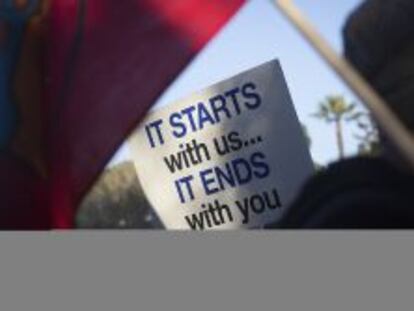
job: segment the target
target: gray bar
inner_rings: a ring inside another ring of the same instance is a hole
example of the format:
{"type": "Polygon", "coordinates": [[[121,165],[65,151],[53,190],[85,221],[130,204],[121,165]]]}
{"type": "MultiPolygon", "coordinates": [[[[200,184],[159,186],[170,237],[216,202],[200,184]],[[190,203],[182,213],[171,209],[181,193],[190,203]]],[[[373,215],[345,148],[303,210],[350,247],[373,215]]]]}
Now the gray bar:
{"type": "Polygon", "coordinates": [[[145,310],[222,310],[226,311],[275,310],[409,310],[413,309],[414,271],[414,234],[410,232],[341,232],[337,231],[267,232],[240,231],[211,233],[147,231],[98,232],[86,231],[82,232],[22,233],[1,233],[0,238],[1,259],[0,264],[0,310],[14,311],[33,310],[145,310]]]}

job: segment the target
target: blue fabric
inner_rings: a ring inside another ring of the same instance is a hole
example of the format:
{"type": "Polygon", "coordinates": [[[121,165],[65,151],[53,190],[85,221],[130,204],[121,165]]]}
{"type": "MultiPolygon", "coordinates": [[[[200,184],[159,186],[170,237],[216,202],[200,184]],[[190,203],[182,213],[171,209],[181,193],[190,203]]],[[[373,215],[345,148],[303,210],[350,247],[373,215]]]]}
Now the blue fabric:
{"type": "Polygon", "coordinates": [[[13,72],[19,56],[19,51],[26,23],[35,11],[38,5],[39,0],[28,0],[27,6],[22,10],[16,9],[13,4],[13,0],[4,0],[0,2],[0,20],[6,24],[7,34],[6,42],[0,47],[0,150],[5,149],[9,143],[15,130],[18,117],[17,107],[12,98],[12,82],[13,72]]]}

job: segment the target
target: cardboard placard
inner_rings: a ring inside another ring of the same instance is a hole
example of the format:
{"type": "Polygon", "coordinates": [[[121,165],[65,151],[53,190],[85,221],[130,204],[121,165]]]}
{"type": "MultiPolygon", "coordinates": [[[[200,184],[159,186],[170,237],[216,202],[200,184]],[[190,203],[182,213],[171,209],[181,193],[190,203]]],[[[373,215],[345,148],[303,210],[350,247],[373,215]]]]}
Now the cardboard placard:
{"type": "Polygon", "coordinates": [[[167,229],[190,229],[197,230],[220,229],[257,228],[278,219],[298,192],[303,183],[313,173],[313,164],[278,61],[274,60],[207,88],[173,104],[150,113],[129,140],[129,145],[140,182],[148,199],[167,229]]]}

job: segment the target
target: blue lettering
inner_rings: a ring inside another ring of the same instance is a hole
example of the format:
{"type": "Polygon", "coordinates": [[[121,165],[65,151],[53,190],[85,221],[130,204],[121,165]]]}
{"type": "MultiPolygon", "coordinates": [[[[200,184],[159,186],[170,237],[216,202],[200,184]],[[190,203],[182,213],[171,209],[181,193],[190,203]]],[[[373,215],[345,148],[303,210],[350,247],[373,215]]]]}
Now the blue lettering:
{"type": "Polygon", "coordinates": [[[245,102],[246,107],[250,109],[254,109],[258,108],[261,104],[261,97],[255,92],[254,91],[256,90],[256,86],[254,83],[250,82],[251,83],[246,83],[242,88],[242,93],[245,98],[255,100],[252,102],[245,102]]]}
{"type": "Polygon", "coordinates": [[[178,130],[173,130],[172,134],[177,138],[181,138],[186,135],[187,131],[185,124],[182,123],[181,119],[181,115],[178,113],[172,113],[169,118],[171,126],[174,128],[178,128],[178,130]]]}
{"type": "Polygon", "coordinates": [[[208,169],[200,172],[200,176],[202,183],[204,189],[206,194],[209,195],[213,194],[219,191],[220,190],[216,187],[213,187],[213,189],[210,185],[215,183],[215,179],[214,178],[209,176],[210,175],[213,173],[213,169],[208,169]]]}
{"type": "Polygon", "coordinates": [[[195,121],[193,116],[193,112],[194,112],[196,108],[193,106],[191,106],[186,108],[181,111],[183,115],[187,115],[188,119],[190,122],[191,127],[193,132],[196,131],[197,131],[197,124],[196,126],[195,121]]]}
{"type": "Polygon", "coordinates": [[[242,158],[239,158],[232,161],[231,161],[235,174],[237,180],[240,186],[241,185],[246,184],[252,180],[252,173],[249,162],[242,158]]]}
{"type": "Polygon", "coordinates": [[[199,123],[200,129],[203,129],[204,127],[204,123],[208,122],[212,125],[216,124],[214,120],[206,108],[203,103],[200,102],[198,105],[199,117],[199,123]]]}
{"type": "Polygon", "coordinates": [[[266,162],[264,161],[266,157],[265,156],[262,152],[257,152],[252,155],[251,160],[252,166],[256,169],[254,173],[254,174],[257,178],[262,179],[268,177],[270,173],[270,168],[266,162]]]}

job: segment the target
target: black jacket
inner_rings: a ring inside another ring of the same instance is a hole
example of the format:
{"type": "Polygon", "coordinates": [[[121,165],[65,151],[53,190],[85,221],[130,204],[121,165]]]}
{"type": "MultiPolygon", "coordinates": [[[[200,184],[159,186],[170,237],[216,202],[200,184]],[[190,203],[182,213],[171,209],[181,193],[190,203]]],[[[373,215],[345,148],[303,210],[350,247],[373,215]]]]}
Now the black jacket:
{"type": "Polygon", "coordinates": [[[289,229],[304,228],[408,228],[414,228],[414,175],[402,173],[386,161],[380,159],[366,158],[355,158],[336,163],[321,171],[305,185],[300,195],[280,222],[272,225],[267,228],[285,228],[289,229]]]}

